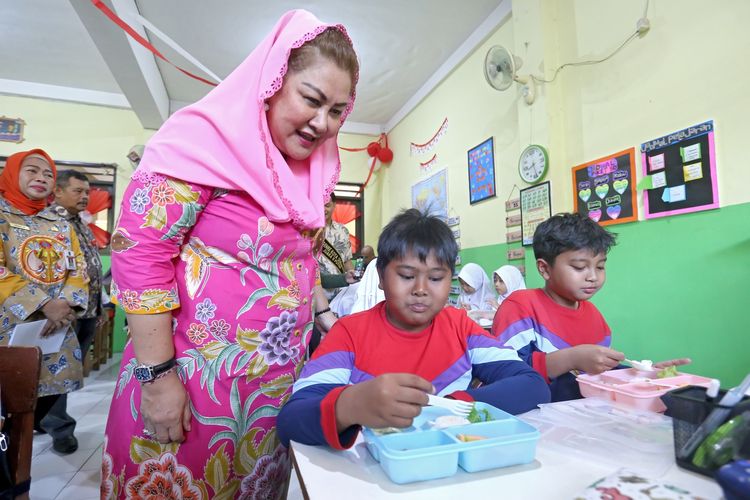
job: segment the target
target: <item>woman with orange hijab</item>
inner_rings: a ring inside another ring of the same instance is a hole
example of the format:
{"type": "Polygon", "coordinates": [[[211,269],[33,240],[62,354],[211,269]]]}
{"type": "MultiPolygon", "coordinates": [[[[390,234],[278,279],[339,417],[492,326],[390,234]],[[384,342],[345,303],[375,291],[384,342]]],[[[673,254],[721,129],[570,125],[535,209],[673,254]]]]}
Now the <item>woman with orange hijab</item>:
{"type": "Polygon", "coordinates": [[[39,148],[10,155],[0,177],[0,232],[2,239],[0,246],[0,346],[8,346],[16,324],[46,319],[45,332],[51,332],[67,326],[67,332],[60,352],[43,355],[35,423],[44,416],[60,395],[79,389],[82,384],[81,352],[71,324],[76,313],[85,310],[88,299],[86,265],[76,236],[69,223],[59,218],[47,205],[47,200],[55,185],[56,167],[49,155],[39,148]]]}

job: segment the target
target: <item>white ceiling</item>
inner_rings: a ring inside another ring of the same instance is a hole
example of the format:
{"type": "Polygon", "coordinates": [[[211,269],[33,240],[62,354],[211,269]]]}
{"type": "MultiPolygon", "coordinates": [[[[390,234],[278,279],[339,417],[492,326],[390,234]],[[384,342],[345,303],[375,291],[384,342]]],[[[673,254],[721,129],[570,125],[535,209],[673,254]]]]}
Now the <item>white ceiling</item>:
{"type": "MultiPolygon", "coordinates": [[[[225,0],[213,2],[193,0],[112,0],[120,16],[143,33],[148,33],[131,13],[137,13],[175,41],[191,55],[220,77],[228,75],[269,31],[283,12],[295,8],[306,8],[325,21],[344,23],[352,37],[361,62],[361,73],[356,106],[349,120],[349,132],[375,133],[391,128],[510,14],[510,0],[312,0],[304,2],[285,0],[225,0]]],[[[0,93],[41,97],[132,108],[146,128],[157,128],[170,112],[201,97],[211,88],[184,75],[166,63],[154,58],[126,37],[122,31],[95,8],[91,0],[0,0],[0,93]]],[[[150,32],[148,37],[152,44],[174,62],[201,76],[205,75],[150,32]]]]}

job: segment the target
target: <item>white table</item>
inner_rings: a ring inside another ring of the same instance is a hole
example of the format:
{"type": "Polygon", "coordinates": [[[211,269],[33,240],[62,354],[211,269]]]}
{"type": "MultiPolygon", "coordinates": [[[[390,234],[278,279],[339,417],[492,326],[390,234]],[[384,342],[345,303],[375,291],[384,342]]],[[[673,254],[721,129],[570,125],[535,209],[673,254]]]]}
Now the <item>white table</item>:
{"type": "MultiPolygon", "coordinates": [[[[460,468],[455,475],[447,478],[401,485],[392,483],[369,453],[360,434],[355,446],[345,451],[336,451],[326,447],[292,443],[293,458],[303,495],[310,499],[371,499],[391,497],[414,499],[451,499],[468,500],[489,498],[516,499],[571,499],[597,480],[614,472],[618,468],[592,459],[584,459],[561,452],[559,448],[547,446],[542,438],[537,447],[536,460],[529,464],[474,473],[463,472],[460,468]]],[[[712,480],[677,467],[672,456],[672,465],[658,480],[689,490],[693,494],[709,499],[718,499],[722,497],[720,487],[712,480]]]]}

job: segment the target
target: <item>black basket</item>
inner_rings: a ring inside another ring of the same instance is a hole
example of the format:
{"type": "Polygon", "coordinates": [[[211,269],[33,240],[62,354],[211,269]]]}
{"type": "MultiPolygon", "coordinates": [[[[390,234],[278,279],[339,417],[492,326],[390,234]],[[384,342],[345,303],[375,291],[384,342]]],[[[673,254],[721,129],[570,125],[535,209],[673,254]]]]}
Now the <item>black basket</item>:
{"type": "MultiPolygon", "coordinates": [[[[672,416],[673,422],[675,455],[678,466],[712,478],[716,469],[699,467],[692,463],[693,454],[687,459],[679,459],[678,452],[712,411],[727,391],[720,390],[718,396],[710,401],[706,401],[706,387],[690,386],[671,391],[661,397],[667,408],[665,415],[672,416]]],[[[750,409],[750,398],[744,397],[732,410],[726,420],[743,412],[750,409]]],[[[746,439],[740,451],[740,455],[745,458],[750,458],[750,439],[746,439]]]]}

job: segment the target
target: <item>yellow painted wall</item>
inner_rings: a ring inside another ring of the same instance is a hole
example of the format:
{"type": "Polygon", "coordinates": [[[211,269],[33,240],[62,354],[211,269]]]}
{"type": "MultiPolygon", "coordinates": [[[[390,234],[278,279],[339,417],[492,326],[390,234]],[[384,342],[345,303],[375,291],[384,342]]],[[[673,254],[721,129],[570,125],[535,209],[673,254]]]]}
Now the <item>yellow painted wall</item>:
{"type": "MultiPolygon", "coordinates": [[[[750,1],[728,0],[718,5],[697,0],[651,0],[648,14],[652,28],[643,38],[635,39],[611,59],[596,65],[563,68],[554,83],[537,86],[538,99],[531,107],[524,104],[517,85],[504,92],[494,91],[485,81],[482,68],[486,51],[494,44],[505,45],[524,60],[519,74],[532,73],[550,79],[554,69],[563,63],[602,58],[610,53],[632,32],[646,3],[616,0],[526,0],[514,2],[512,16],[388,134],[396,156],[383,181],[382,223],[386,222],[402,208],[411,206],[410,186],[430,174],[421,173],[419,164],[437,153],[438,168],[448,167],[450,215],[461,215],[461,248],[470,248],[505,242],[504,203],[515,186],[525,187],[517,173],[517,157],[528,143],[541,143],[549,149],[551,165],[547,179],[552,182],[553,211],[572,211],[571,167],[713,118],[715,123],[719,191],[721,206],[750,202],[750,169],[746,168],[746,124],[749,101],[745,89],[750,78],[750,35],[745,25],[750,16],[750,1]],[[467,150],[490,137],[494,136],[497,197],[472,206],[468,202],[467,150]],[[427,142],[446,116],[449,121],[448,132],[431,153],[410,157],[408,144],[427,142]]],[[[640,177],[640,156],[635,164],[640,177]]]]}
{"type": "MultiPolygon", "coordinates": [[[[144,129],[133,112],[129,110],[40,99],[0,95],[0,115],[23,119],[26,123],[24,142],[17,144],[0,141],[0,155],[6,156],[19,151],[38,147],[46,150],[54,159],[98,163],[114,163],[118,165],[117,189],[117,201],[116,206],[118,212],[122,194],[132,173],[131,166],[125,155],[133,145],[145,143],[154,134],[154,130],[144,129]]],[[[369,168],[366,152],[352,153],[341,151],[342,166],[341,182],[365,182],[369,168]]],[[[381,185],[373,181],[365,193],[365,211],[374,215],[368,218],[365,227],[366,241],[370,242],[370,235],[378,235],[381,228],[379,202],[381,185]]],[[[347,147],[362,147],[376,138],[356,135],[341,134],[340,145],[347,147]]]]}
{"type": "Polygon", "coordinates": [[[98,163],[117,163],[117,206],[119,211],[119,201],[133,170],[125,155],[134,144],[142,144],[150,138],[154,131],[143,128],[133,112],[128,110],[41,99],[7,96],[0,95],[0,115],[16,118],[21,118],[26,122],[24,142],[19,144],[0,142],[0,155],[9,155],[21,150],[26,150],[39,147],[48,152],[54,159],[98,163]]]}

